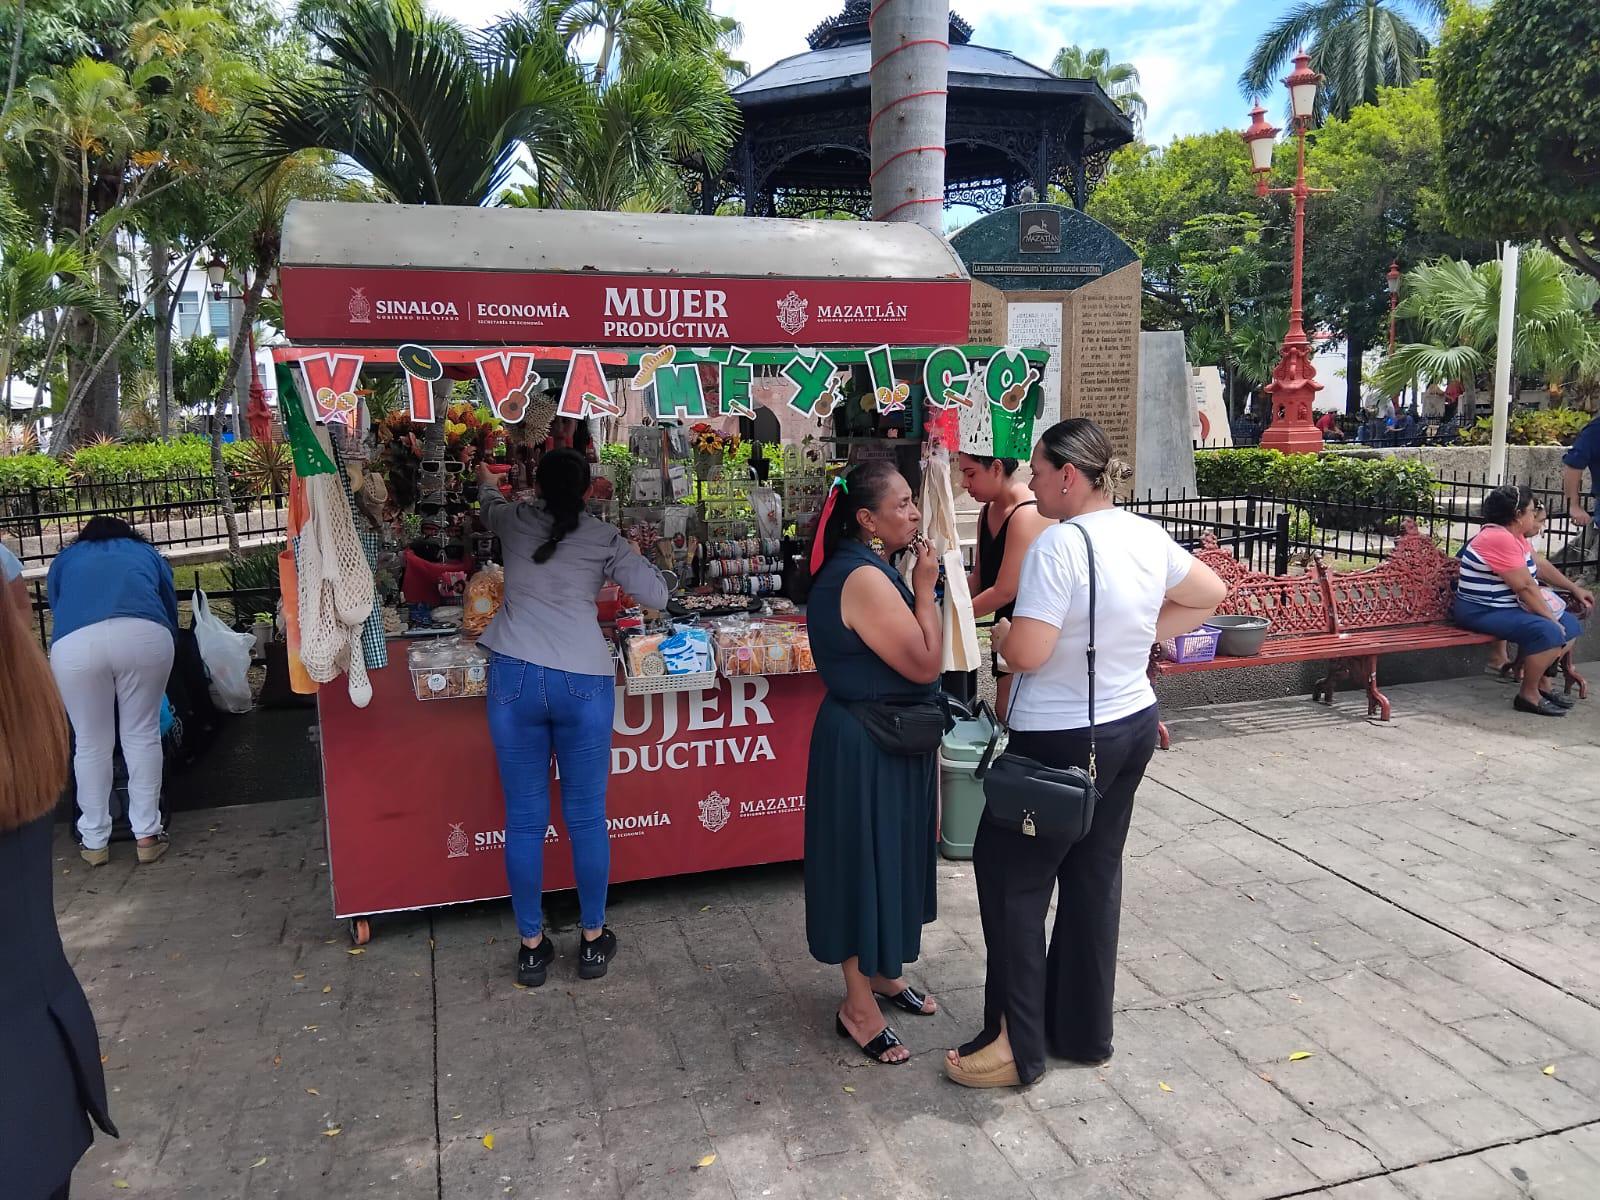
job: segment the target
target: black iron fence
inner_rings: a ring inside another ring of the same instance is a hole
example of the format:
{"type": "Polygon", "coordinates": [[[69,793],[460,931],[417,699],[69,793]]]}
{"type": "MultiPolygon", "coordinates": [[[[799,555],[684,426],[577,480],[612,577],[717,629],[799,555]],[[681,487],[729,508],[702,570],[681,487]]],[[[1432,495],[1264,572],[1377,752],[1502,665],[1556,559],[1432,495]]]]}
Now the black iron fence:
{"type": "MultiPolygon", "coordinates": [[[[258,615],[276,616],[279,591],[275,583],[264,583],[260,586],[239,586],[246,581],[235,576],[234,569],[224,567],[224,575],[230,584],[227,588],[207,587],[198,570],[175,572],[180,624],[186,627],[192,623],[192,596],[195,591],[204,591],[211,611],[223,622],[240,631],[249,629],[258,615]]],[[[45,580],[33,580],[26,585],[31,599],[32,623],[42,646],[48,651],[53,631],[53,620],[47,597],[45,580]]]]}
{"type": "MultiPolygon", "coordinates": [[[[127,521],[158,548],[190,548],[227,544],[226,519],[214,479],[209,474],[146,479],[30,486],[0,490],[0,536],[27,566],[46,563],[96,515],[112,515],[127,521]]],[[[271,482],[257,483],[241,477],[233,480],[232,495],[240,537],[253,541],[283,536],[287,492],[271,482]]]]}
{"type": "MultiPolygon", "coordinates": [[[[1409,490],[1393,494],[1314,493],[1253,489],[1233,495],[1211,496],[1148,494],[1124,505],[1159,522],[1178,542],[1193,548],[1207,533],[1254,569],[1282,574],[1295,554],[1314,551],[1335,567],[1358,568],[1387,559],[1409,521],[1452,556],[1481,528],[1481,504],[1496,483],[1484,476],[1458,476],[1435,481],[1431,491],[1409,490]]],[[[1572,578],[1600,576],[1600,534],[1593,526],[1581,527],[1571,519],[1561,492],[1547,483],[1531,490],[1547,515],[1542,530],[1532,539],[1536,549],[1572,578]]]]}
{"type": "MultiPolygon", "coordinates": [[[[1324,432],[1325,444],[1331,447],[1350,446],[1377,448],[1448,446],[1461,444],[1462,426],[1458,421],[1414,421],[1391,427],[1387,422],[1372,420],[1365,423],[1341,417],[1333,428],[1324,432]]],[[[1226,449],[1250,449],[1260,447],[1264,429],[1246,423],[1233,426],[1230,441],[1215,438],[1195,441],[1193,445],[1196,452],[1226,449]]]]}

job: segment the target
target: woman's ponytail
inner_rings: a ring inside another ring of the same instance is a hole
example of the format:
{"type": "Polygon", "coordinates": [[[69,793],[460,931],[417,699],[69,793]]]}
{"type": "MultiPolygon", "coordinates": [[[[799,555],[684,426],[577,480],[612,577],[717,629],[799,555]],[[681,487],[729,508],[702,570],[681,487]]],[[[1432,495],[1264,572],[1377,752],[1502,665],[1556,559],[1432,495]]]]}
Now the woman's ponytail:
{"type": "Polygon", "coordinates": [[[565,536],[578,528],[591,482],[591,474],[588,462],[582,454],[570,448],[559,448],[548,452],[542,457],[536,471],[536,484],[554,523],[550,537],[534,552],[533,561],[542,564],[550,559],[565,536]]]}
{"type": "Polygon", "coordinates": [[[859,532],[859,513],[864,509],[874,511],[882,499],[890,479],[900,474],[893,464],[881,460],[857,465],[833,480],[814,535],[808,559],[811,575],[815,576],[835,551],[842,540],[859,532]]]}

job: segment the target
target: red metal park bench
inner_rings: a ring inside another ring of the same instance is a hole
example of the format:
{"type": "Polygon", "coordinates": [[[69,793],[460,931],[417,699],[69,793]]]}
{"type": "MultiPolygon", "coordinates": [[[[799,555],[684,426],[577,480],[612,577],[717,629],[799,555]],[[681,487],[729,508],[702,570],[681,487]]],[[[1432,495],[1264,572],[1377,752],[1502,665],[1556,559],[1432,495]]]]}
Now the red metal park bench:
{"type": "MultiPolygon", "coordinates": [[[[1328,671],[1315,685],[1311,697],[1331,705],[1336,684],[1347,681],[1365,685],[1369,714],[1390,720],[1392,704],[1377,686],[1377,661],[1386,654],[1487,644],[1498,639],[1456,626],[1450,616],[1458,564],[1408,520],[1390,558],[1375,567],[1357,571],[1329,570],[1317,554],[1309,557],[1303,574],[1269,575],[1249,568],[1218,547],[1207,533],[1197,554],[1229,587],[1219,613],[1266,617],[1273,623],[1260,653],[1249,657],[1219,657],[1207,662],[1181,663],[1165,660],[1156,646],[1149,672],[1154,677],[1296,662],[1326,662],[1328,671]]],[[[1582,698],[1587,696],[1587,682],[1572,667],[1569,656],[1562,664],[1568,692],[1576,685],[1582,698]]],[[[1164,723],[1159,731],[1162,750],[1171,746],[1164,723]]]]}

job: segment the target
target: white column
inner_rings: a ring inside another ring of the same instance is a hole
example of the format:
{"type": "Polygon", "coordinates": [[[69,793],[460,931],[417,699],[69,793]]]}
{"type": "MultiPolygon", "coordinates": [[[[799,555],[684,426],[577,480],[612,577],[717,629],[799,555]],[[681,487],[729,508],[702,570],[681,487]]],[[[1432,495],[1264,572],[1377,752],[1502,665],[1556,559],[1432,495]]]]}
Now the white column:
{"type": "Polygon", "coordinates": [[[1507,241],[1503,247],[1500,300],[1494,379],[1494,401],[1489,471],[1496,484],[1505,482],[1507,431],[1514,384],[1515,320],[1519,251],[1514,243],[1507,241]]]}
{"type": "Polygon", "coordinates": [[[873,215],[876,220],[913,221],[942,236],[945,169],[945,136],[949,17],[949,0],[882,0],[874,9],[871,37],[871,148],[873,215]]]}

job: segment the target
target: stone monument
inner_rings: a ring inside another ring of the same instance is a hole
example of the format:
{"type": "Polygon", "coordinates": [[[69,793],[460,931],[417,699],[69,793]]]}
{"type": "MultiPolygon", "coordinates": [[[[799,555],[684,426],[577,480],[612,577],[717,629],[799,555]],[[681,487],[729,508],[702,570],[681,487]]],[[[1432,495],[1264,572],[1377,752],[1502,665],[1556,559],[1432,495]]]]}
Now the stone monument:
{"type": "Polygon", "coordinates": [[[1139,360],[1135,475],[1134,486],[1137,496],[1149,493],[1196,494],[1196,482],[1191,424],[1194,403],[1191,375],[1186,359],[1185,337],[1181,331],[1142,332],[1139,360]]]}
{"type": "Polygon", "coordinates": [[[1105,427],[1119,456],[1131,463],[1137,462],[1141,264],[1131,249],[1109,229],[1071,207],[1029,203],[1002,210],[961,229],[951,240],[974,279],[974,339],[1048,349],[1051,358],[1042,383],[1042,406],[1037,429],[1042,430],[1064,416],[1087,416],[1105,427]],[[996,309],[1003,300],[1003,319],[996,309]]]}
{"type": "Polygon", "coordinates": [[[1196,443],[1213,447],[1231,447],[1233,442],[1225,395],[1220,370],[1215,366],[1203,366],[1194,369],[1193,382],[1195,401],[1195,415],[1193,429],[1193,439],[1196,443]]]}

